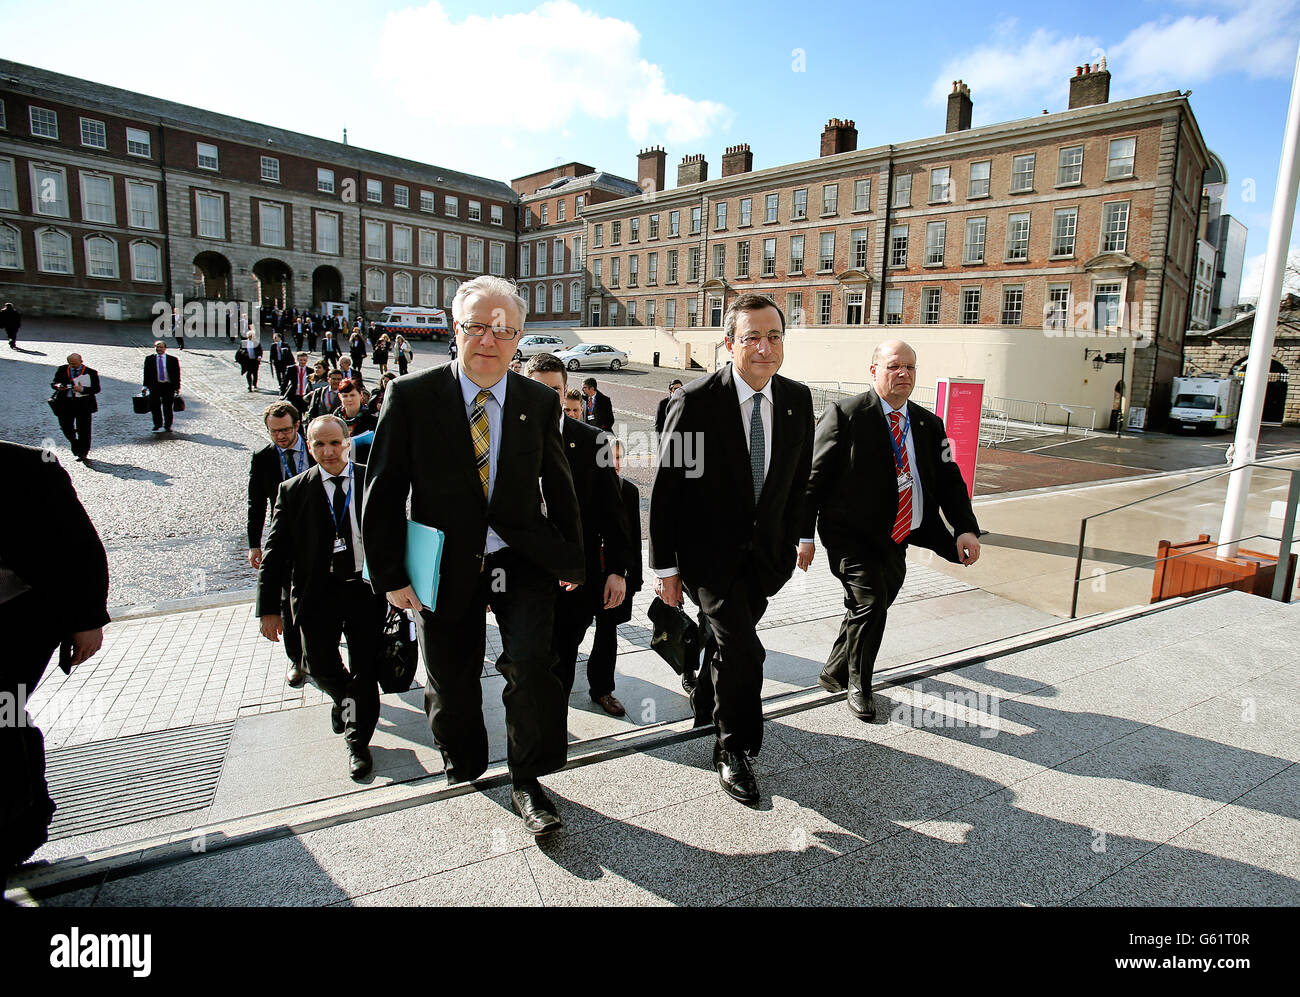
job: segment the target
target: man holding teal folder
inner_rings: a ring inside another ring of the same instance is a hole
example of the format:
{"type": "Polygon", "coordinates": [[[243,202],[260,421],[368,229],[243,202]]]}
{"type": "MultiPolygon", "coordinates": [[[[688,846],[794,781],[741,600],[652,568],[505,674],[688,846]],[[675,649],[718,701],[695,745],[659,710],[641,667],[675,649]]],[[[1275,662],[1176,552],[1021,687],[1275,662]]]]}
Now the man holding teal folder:
{"type": "Polygon", "coordinates": [[[362,528],[372,582],[396,607],[417,610],[419,641],[429,679],[424,700],[434,741],[442,752],[449,782],[471,781],[486,771],[489,757],[480,683],[486,644],[485,607],[491,607],[500,628],[503,652],[496,665],[503,675],[512,802],[530,832],[543,835],[562,825],[555,808],[537,778],[562,768],[567,758],[567,701],[550,650],[556,585],[576,586],[586,579],[577,499],[559,431],[560,403],[554,391],[507,370],[527,312],[510,281],[484,275],[461,286],[452,305],[458,355],[457,362],[400,378],[389,386],[369,457],[362,528]],[[408,567],[406,506],[410,497],[412,522],[442,531],[444,537],[435,605],[427,606],[417,594],[408,567]]]}

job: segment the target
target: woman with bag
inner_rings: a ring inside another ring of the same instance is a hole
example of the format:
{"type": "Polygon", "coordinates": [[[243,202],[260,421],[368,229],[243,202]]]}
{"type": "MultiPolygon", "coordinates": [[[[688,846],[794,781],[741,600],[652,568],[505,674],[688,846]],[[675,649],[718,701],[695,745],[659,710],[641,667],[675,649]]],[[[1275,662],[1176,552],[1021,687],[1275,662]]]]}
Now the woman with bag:
{"type": "Polygon", "coordinates": [[[349,351],[352,361],[353,369],[360,370],[366,354],[366,342],[358,324],[354,329],[349,342],[349,351]]]}
{"type": "Polygon", "coordinates": [[[400,375],[405,375],[408,371],[408,367],[413,357],[413,349],[400,333],[396,338],[395,349],[397,362],[400,375]]]}
{"type": "Polygon", "coordinates": [[[387,364],[390,351],[390,340],[386,333],[381,335],[375,344],[372,359],[373,363],[378,367],[381,376],[387,373],[387,364]]]}

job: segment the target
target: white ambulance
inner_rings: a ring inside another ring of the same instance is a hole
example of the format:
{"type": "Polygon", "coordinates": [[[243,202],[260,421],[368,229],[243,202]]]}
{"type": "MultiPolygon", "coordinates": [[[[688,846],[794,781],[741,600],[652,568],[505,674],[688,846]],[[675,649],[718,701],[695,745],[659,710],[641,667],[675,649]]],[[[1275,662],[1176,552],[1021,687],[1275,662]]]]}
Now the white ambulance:
{"type": "Polygon", "coordinates": [[[399,333],[407,339],[446,339],[450,332],[447,311],[442,308],[402,306],[391,306],[384,308],[379,319],[373,324],[370,336],[373,343],[384,332],[394,341],[399,333]]]}

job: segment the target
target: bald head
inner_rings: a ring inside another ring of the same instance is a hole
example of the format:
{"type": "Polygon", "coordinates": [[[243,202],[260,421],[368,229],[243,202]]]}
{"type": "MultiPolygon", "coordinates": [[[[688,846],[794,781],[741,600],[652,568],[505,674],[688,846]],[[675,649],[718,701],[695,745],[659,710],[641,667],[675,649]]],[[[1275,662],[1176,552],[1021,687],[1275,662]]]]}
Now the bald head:
{"type": "Polygon", "coordinates": [[[80,367],[82,364],[82,356],[77,353],[72,353],[67,356],[67,365],[75,367],[80,367]]]}
{"type": "Polygon", "coordinates": [[[916,367],[916,352],[902,340],[887,340],[878,345],[873,352],[870,370],[875,391],[896,410],[908,400],[915,385],[916,367]]]}

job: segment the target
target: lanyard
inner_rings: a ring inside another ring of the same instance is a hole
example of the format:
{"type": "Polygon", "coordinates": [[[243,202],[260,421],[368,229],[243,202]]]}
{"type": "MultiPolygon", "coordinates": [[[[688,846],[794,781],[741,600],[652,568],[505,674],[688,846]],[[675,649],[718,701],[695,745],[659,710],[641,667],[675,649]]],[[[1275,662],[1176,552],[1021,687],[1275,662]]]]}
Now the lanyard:
{"type": "MultiPolygon", "coordinates": [[[[335,526],[336,533],[336,537],[341,537],[342,525],[348,516],[348,510],[352,494],[351,489],[345,489],[345,500],[341,516],[336,516],[334,510],[332,500],[330,504],[331,516],[335,526]]],[[[335,484],[335,489],[343,486],[339,484],[335,484]]]]}
{"type": "Polygon", "coordinates": [[[900,433],[902,444],[895,440],[893,434],[891,425],[889,436],[891,447],[894,453],[896,468],[900,473],[903,469],[905,461],[904,449],[906,445],[907,434],[910,430],[910,413],[905,412],[900,433]]]}
{"type": "Polygon", "coordinates": [[[286,480],[297,473],[289,461],[289,453],[297,454],[297,448],[292,448],[289,450],[279,450],[280,455],[285,474],[286,480]]]}

